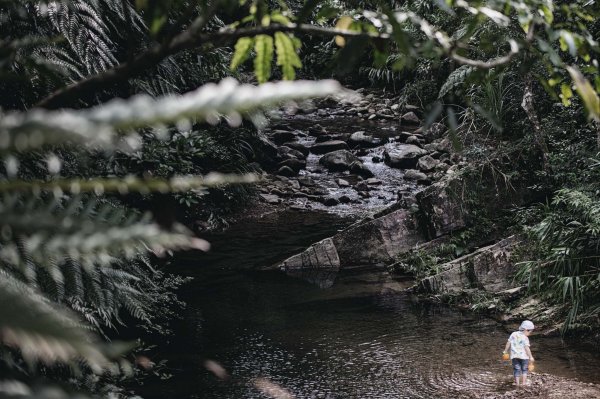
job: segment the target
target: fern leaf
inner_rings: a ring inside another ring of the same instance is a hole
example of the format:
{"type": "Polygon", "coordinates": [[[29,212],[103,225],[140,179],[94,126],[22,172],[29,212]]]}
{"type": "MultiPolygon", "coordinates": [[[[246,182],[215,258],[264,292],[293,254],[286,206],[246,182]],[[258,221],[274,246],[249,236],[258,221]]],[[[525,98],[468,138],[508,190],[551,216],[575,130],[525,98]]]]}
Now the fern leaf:
{"type": "Polygon", "coordinates": [[[275,43],[277,54],[277,65],[281,67],[284,79],[287,80],[295,80],[295,68],[302,68],[302,63],[296,51],[296,46],[291,37],[284,33],[280,32],[275,32],[275,43]]]}
{"type": "Polygon", "coordinates": [[[448,77],[446,81],[442,86],[439,92],[438,97],[440,99],[444,97],[445,95],[458,86],[462,84],[475,69],[474,67],[463,65],[452,72],[448,77]]]}
{"type": "Polygon", "coordinates": [[[48,364],[59,362],[72,362],[80,358],[85,360],[94,370],[99,371],[107,367],[108,361],[106,357],[100,350],[97,342],[74,317],[65,310],[52,305],[47,300],[25,285],[8,274],[3,272],[0,276],[0,302],[11,306],[0,306],[0,339],[5,344],[19,349],[24,359],[31,364],[38,361],[48,364]]]}
{"type": "MultiPolygon", "coordinates": [[[[73,194],[86,193],[114,193],[125,194],[133,192],[145,194],[152,192],[168,193],[183,192],[194,190],[201,196],[206,189],[219,187],[232,184],[244,184],[258,182],[258,177],[253,174],[236,175],[213,172],[203,176],[175,176],[169,179],[151,178],[140,178],[131,175],[120,178],[99,178],[87,180],[77,179],[56,179],[48,181],[36,181],[8,180],[0,181],[0,193],[30,193],[56,191],[68,192],[73,194]]],[[[35,217],[31,212],[24,218],[35,217]]],[[[0,215],[4,211],[0,203],[0,215]]]]}
{"type": "Polygon", "coordinates": [[[250,37],[241,37],[236,43],[235,47],[235,51],[231,61],[230,70],[234,71],[242,64],[246,61],[254,44],[254,39],[250,37]]]}
{"type": "Polygon", "coordinates": [[[255,41],[255,49],[256,55],[254,63],[255,74],[259,83],[264,83],[269,80],[271,73],[271,64],[273,56],[273,38],[268,35],[261,34],[256,36],[255,41]]]}
{"type": "MultiPolygon", "coordinates": [[[[0,152],[23,152],[37,149],[44,146],[72,143],[104,148],[118,148],[123,146],[122,132],[160,124],[175,123],[179,121],[192,118],[196,120],[213,120],[220,115],[226,115],[234,112],[247,113],[261,110],[291,100],[299,100],[341,93],[341,86],[336,81],[308,81],[271,83],[258,86],[241,85],[232,78],[222,80],[219,84],[207,84],[185,95],[174,95],[164,96],[157,99],[147,95],[139,95],[126,100],[116,99],[105,104],[84,110],[49,111],[38,109],[27,112],[10,112],[0,116],[0,152]]],[[[256,48],[261,49],[255,61],[259,80],[266,81],[270,74],[270,65],[273,53],[273,41],[271,37],[262,35],[261,40],[257,36],[256,48]]],[[[126,141],[136,140],[134,136],[128,136],[126,141]]]]}
{"type": "Polygon", "coordinates": [[[2,380],[0,383],[0,397],[4,398],[33,399],[45,398],[64,399],[92,399],[88,396],[81,393],[72,393],[64,391],[62,387],[51,385],[39,384],[32,386],[17,380],[2,380]]]}

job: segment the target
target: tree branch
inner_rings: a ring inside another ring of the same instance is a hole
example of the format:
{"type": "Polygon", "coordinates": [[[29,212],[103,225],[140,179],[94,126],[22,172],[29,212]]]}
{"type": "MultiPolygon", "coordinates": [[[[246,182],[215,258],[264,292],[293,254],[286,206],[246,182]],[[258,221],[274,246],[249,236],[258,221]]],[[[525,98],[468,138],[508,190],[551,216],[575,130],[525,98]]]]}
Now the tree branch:
{"type": "Polygon", "coordinates": [[[507,55],[490,60],[487,61],[475,60],[463,57],[457,54],[455,49],[450,53],[450,57],[461,64],[470,66],[475,67],[481,69],[490,69],[507,64],[519,53],[519,47],[515,40],[510,39],[509,42],[511,48],[509,53],[507,55]]]}
{"type": "MultiPolygon", "coordinates": [[[[265,26],[238,28],[225,28],[215,32],[200,32],[207,20],[199,16],[187,30],[175,36],[165,43],[156,45],[127,62],[118,65],[113,68],[91,76],[55,91],[36,105],[38,107],[54,109],[69,105],[87,93],[93,94],[104,89],[109,86],[124,82],[148,69],[157,65],[164,59],[181,51],[197,48],[205,45],[222,46],[233,42],[242,37],[247,37],[278,32],[287,32],[299,34],[317,35],[326,37],[341,36],[351,38],[365,38],[381,40],[389,40],[391,35],[383,33],[359,32],[318,26],[307,24],[290,24],[286,25],[276,24],[265,26]]],[[[464,57],[457,54],[455,47],[443,46],[450,57],[461,64],[483,69],[489,69],[509,63],[519,52],[519,46],[512,38],[509,42],[511,48],[507,55],[488,61],[475,60],[464,57]]],[[[528,34],[527,41],[531,40],[528,34]]]]}
{"type": "Polygon", "coordinates": [[[287,32],[309,34],[324,36],[364,37],[388,40],[390,35],[350,31],[323,27],[306,24],[293,24],[285,25],[275,24],[264,27],[254,27],[233,29],[229,28],[210,33],[200,32],[202,25],[196,22],[189,29],[173,37],[169,42],[156,45],[127,62],[118,65],[113,68],[88,77],[56,91],[38,103],[37,107],[56,109],[71,103],[86,93],[92,93],[103,89],[110,85],[126,82],[130,78],[136,76],[145,70],[156,65],[169,56],[185,50],[196,48],[204,44],[222,45],[230,43],[242,37],[263,34],[272,34],[276,32],[287,32]]]}

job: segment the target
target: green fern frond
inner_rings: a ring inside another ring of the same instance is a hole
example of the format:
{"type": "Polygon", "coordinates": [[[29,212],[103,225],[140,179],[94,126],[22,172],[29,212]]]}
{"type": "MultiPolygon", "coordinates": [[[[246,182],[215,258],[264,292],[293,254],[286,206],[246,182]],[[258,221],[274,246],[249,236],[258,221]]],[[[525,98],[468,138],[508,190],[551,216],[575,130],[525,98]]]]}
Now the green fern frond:
{"type": "Polygon", "coordinates": [[[30,386],[20,381],[14,380],[2,380],[0,383],[0,397],[4,398],[33,399],[49,398],[58,399],[89,399],[89,396],[80,393],[74,394],[65,391],[61,388],[57,386],[44,385],[30,386]]]}
{"type": "Polygon", "coordinates": [[[61,362],[67,363],[82,359],[93,369],[98,372],[107,367],[109,362],[107,358],[100,349],[101,346],[69,312],[54,305],[31,289],[8,274],[0,271],[0,302],[11,306],[0,306],[0,339],[4,344],[19,349],[24,359],[31,364],[40,361],[46,364],[61,362]]]}
{"type": "Polygon", "coordinates": [[[297,53],[296,45],[290,36],[281,32],[275,32],[275,43],[277,54],[277,65],[281,67],[284,79],[289,80],[294,80],[296,74],[295,69],[303,67],[301,61],[297,53]]]}
{"type": "Polygon", "coordinates": [[[256,56],[254,62],[254,66],[255,74],[259,83],[264,83],[269,80],[271,73],[271,64],[273,56],[273,37],[262,34],[255,37],[255,48],[256,56]]]}
{"type": "Polygon", "coordinates": [[[452,90],[459,86],[463,84],[468,77],[475,69],[475,68],[465,65],[464,65],[451,72],[446,81],[442,86],[438,94],[438,98],[442,98],[448,93],[452,90]]]}
{"type": "Polygon", "coordinates": [[[58,281],[62,280],[58,265],[68,261],[75,261],[82,264],[88,270],[92,270],[98,265],[107,265],[114,262],[114,258],[133,259],[139,254],[150,250],[158,254],[173,250],[184,249],[194,249],[207,250],[208,244],[203,240],[193,237],[189,231],[180,225],[174,225],[170,231],[164,230],[154,223],[148,215],[126,212],[109,204],[96,205],[94,201],[83,203],[77,198],[58,207],[56,200],[26,202],[7,197],[8,201],[0,203],[0,223],[4,234],[0,248],[0,260],[23,270],[24,256],[39,265],[44,265],[58,281]]]}
{"type": "Polygon", "coordinates": [[[153,192],[167,193],[186,192],[195,189],[199,195],[203,194],[204,190],[232,184],[245,184],[257,182],[259,178],[253,174],[236,175],[212,172],[204,176],[176,176],[169,179],[151,178],[139,178],[131,175],[120,178],[97,178],[88,180],[76,179],[57,179],[46,181],[0,180],[0,193],[24,193],[55,192],[59,191],[71,193],[76,195],[82,193],[93,193],[97,194],[112,193],[126,194],[133,192],[145,194],[153,192]]]}
{"type": "Polygon", "coordinates": [[[234,71],[242,64],[244,63],[249,56],[251,51],[254,44],[254,39],[250,37],[241,37],[236,43],[235,47],[235,51],[231,61],[230,70],[234,71]]]}
{"type": "MultiPolygon", "coordinates": [[[[218,84],[207,84],[195,91],[182,95],[173,95],[155,99],[146,95],[139,95],[126,100],[116,99],[105,104],[86,110],[69,110],[57,111],[33,110],[25,113],[13,112],[4,114],[0,120],[0,152],[21,152],[39,148],[43,146],[67,143],[73,143],[108,148],[114,148],[119,144],[120,132],[145,127],[178,122],[187,119],[217,121],[220,115],[257,111],[290,100],[299,100],[336,94],[342,90],[336,81],[303,81],[270,83],[258,86],[241,85],[233,79],[225,79],[218,84]]],[[[270,75],[270,60],[272,56],[272,38],[260,40],[271,43],[260,46],[263,50],[259,59],[269,59],[268,68],[270,75]]],[[[262,72],[267,72],[263,64],[262,72]]]]}

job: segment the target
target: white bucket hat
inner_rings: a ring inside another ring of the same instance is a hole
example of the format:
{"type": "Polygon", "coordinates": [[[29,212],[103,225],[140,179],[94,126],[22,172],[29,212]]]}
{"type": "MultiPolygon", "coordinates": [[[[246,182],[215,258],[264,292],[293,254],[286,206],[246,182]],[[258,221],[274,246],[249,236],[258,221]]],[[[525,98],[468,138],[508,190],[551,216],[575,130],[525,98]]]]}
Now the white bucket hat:
{"type": "Polygon", "coordinates": [[[520,331],[527,330],[532,330],[535,328],[534,323],[528,320],[526,320],[522,322],[519,328],[520,331]]]}

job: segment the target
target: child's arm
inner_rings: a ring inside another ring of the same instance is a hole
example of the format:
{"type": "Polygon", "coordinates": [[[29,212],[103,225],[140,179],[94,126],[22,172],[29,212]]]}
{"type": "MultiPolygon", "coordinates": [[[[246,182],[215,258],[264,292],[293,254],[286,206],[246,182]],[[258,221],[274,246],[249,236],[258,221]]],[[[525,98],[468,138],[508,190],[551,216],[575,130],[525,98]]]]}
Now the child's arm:
{"type": "Polygon", "coordinates": [[[508,353],[509,350],[511,345],[509,340],[508,342],[507,340],[506,346],[505,344],[505,348],[503,352],[504,353],[508,353]]]}
{"type": "Polygon", "coordinates": [[[535,361],[535,360],[532,354],[529,346],[525,346],[525,349],[527,354],[531,362],[535,361]]]}

